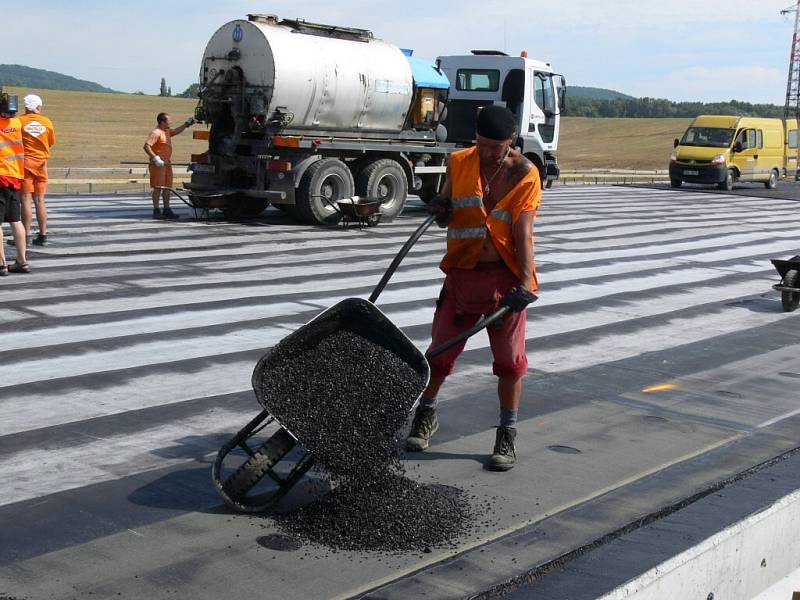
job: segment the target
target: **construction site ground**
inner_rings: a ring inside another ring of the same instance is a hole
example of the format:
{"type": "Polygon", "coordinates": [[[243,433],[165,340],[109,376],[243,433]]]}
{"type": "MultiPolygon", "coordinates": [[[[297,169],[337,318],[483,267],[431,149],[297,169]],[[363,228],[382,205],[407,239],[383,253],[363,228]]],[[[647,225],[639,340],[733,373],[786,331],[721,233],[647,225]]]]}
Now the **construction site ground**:
{"type": "MultiPolygon", "coordinates": [[[[400,246],[426,215],[422,204],[413,199],[400,219],[368,229],[298,225],[273,208],[251,222],[200,221],[179,204],[180,222],[152,221],[146,195],[50,197],[51,245],[30,251],[31,274],[0,279],[4,310],[0,314],[0,451],[4,457],[0,512],[0,597],[22,599],[161,598],[377,598],[564,597],[566,587],[548,583],[566,575],[584,591],[569,598],[598,597],[725,524],[736,512],[708,509],[721,518],[673,537],[657,535],[659,524],[757,477],[752,510],[795,488],[791,473],[770,472],[792,465],[800,442],[800,409],[796,392],[800,371],[798,313],[783,312],[771,259],[797,254],[800,223],[793,183],[783,182],[771,196],[740,186],[731,194],[621,186],[558,186],[546,191],[535,229],[541,299],[528,310],[527,352],[530,363],[518,428],[518,464],[510,473],[491,473],[482,467],[493,443],[498,410],[487,335],[473,337],[440,398],[440,428],[429,451],[406,458],[409,473],[422,481],[462,487],[487,511],[455,548],[432,548],[430,552],[336,552],[298,540],[284,543],[270,515],[240,515],[224,507],[211,485],[210,466],[219,447],[260,410],[249,384],[254,365],[270,346],[345,296],[367,297],[400,246]],[[615,569],[611,549],[641,529],[651,553],[631,552],[626,569],[615,569]]],[[[436,266],[445,246],[445,231],[434,229],[413,248],[377,304],[423,350],[428,344],[431,317],[443,275],[436,266]]],[[[312,472],[276,509],[287,512],[308,501],[312,472]]]]}

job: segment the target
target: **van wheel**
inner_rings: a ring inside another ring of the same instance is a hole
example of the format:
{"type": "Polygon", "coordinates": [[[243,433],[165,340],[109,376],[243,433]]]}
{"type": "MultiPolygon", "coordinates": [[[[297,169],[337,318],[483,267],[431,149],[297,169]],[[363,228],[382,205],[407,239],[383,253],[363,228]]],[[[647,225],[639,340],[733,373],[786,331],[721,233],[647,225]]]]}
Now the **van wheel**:
{"type": "Polygon", "coordinates": [[[735,179],[735,173],[733,169],[729,169],[725,181],[718,183],[718,189],[726,191],[730,191],[733,190],[733,186],[735,179]]]}
{"type": "Polygon", "coordinates": [[[680,188],[682,184],[682,180],[678,179],[670,179],[670,184],[672,188],[680,188]]]}
{"type": "Polygon", "coordinates": [[[765,183],[765,187],[768,189],[776,189],[779,175],[777,170],[773,169],[770,173],[770,177],[765,183]]]}
{"type": "Polygon", "coordinates": [[[336,201],[353,196],[354,184],[351,172],[343,162],[335,158],[325,158],[310,165],[303,175],[296,196],[296,207],[299,214],[305,221],[314,224],[332,224],[337,222],[342,218],[336,207],[336,201]]]}
{"type": "Polygon", "coordinates": [[[381,200],[380,212],[385,218],[390,220],[400,214],[404,208],[408,192],[408,182],[404,170],[397,161],[390,159],[379,159],[364,167],[360,173],[356,182],[356,190],[358,195],[381,200]]]}

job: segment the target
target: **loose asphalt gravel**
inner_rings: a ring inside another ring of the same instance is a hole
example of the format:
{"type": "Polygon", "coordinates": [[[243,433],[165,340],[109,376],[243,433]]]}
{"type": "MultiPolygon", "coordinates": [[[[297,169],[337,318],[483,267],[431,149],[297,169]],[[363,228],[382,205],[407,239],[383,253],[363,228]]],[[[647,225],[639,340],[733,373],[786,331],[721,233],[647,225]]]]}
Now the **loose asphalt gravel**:
{"type": "Polygon", "coordinates": [[[461,490],[441,485],[421,484],[406,477],[401,457],[400,435],[409,413],[425,384],[423,378],[394,353],[349,331],[335,331],[314,347],[298,354],[273,353],[265,364],[266,373],[256,391],[260,401],[308,449],[331,482],[334,491],[296,511],[276,516],[276,520],[285,533],[333,548],[345,550],[427,551],[434,547],[451,545],[468,530],[474,517],[467,495],[461,490]]]}

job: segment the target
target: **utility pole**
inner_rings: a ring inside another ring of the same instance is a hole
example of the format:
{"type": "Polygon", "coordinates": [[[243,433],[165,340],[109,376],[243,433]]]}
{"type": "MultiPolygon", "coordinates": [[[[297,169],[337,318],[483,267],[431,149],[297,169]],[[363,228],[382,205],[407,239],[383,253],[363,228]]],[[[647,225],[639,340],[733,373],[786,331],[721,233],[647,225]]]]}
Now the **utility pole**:
{"type": "MultiPolygon", "coordinates": [[[[795,19],[790,54],[784,113],[785,127],[789,130],[788,119],[795,119],[796,123],[800,123],[800,0],[796,1],[795,6],[781,11],[782,16],[794,12],[795,19]]],[[[795,163],[795,181],[800,180],[800,147],[797,143],[798,157],[795,163]]],[[[794,130],[797,131],[797,125],[794,130]]],[[[797,140],[797,134],[794,139],[797,140]]]]}

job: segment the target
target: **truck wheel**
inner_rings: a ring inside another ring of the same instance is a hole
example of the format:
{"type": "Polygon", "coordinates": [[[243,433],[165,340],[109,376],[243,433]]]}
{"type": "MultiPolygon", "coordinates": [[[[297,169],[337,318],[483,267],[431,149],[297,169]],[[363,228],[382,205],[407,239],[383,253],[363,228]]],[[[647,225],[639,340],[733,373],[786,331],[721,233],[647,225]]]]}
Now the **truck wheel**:
{"type": "Polygon", "coordinates": [[[296,196],[296,205],[298,212],[302,219],[313,224],[329,224],[336,223],[341,219],[341,215],[335,207],[337,200],[353,197],[354,184],[351,172],[343,162],[335,158],[325,158],[310,165],[303,175],[296,196]]]}
{"type": "MultiPolygon", "coordinates": [[[[800,304],[800,292],[782,291],[781,296],[782,305],[785,312],[793,312],[800,304]]],[[[796,287],[800,286],[800,273],[796,270],[788,270],[782,279],[782,284],[789,287],[796,287]]]]}
{"type": "Polygon", "coordinates": [[[773,169],[770,173],[769,179],[765,183],[765,187],[768,189],[776,189],[777,185],[779,174],[777,170],[773,169]]]}
{"type": "Polygon", "coordinates": [[[733,190],[733,185],[735,178],[735,173],[733,169],[729,169],[726,177],[725,181],[718,183],[717,185],[720,190],[730,191],[733,190]]]}
{"type": "Polygon", "coordinates": [[[682,180],[678,179],[670,179],[670,184],[672,188],[680,188],[682,184],[682,180]]]}
{"type": "Polygon", "coordinates": [[[381,213],[386,219],[391,219],[400,214],[404,208],[408,192],[408,182],[404,170],[394,159],[379,159],[363,168],[356,183],[356,190],[358,195],[374,198],[381,200],[381,213]]]}

